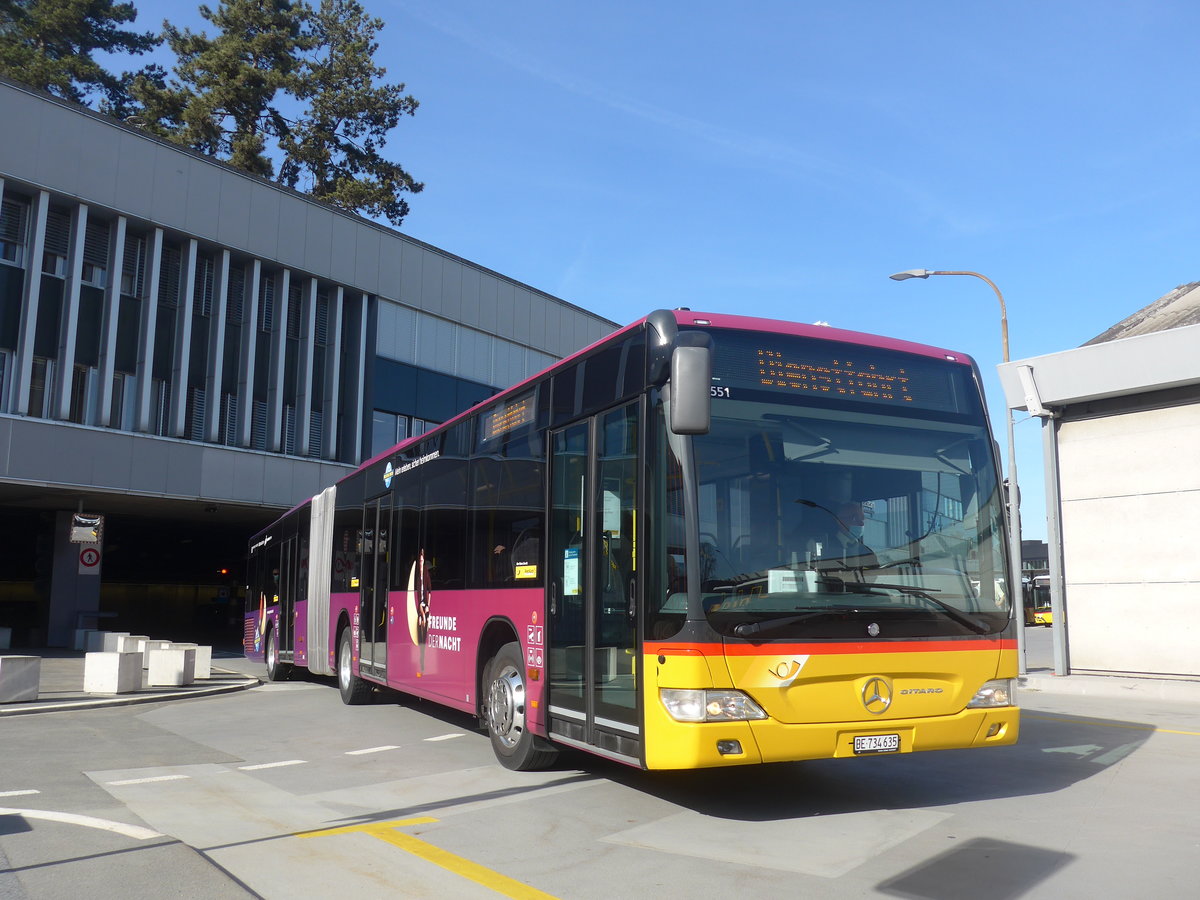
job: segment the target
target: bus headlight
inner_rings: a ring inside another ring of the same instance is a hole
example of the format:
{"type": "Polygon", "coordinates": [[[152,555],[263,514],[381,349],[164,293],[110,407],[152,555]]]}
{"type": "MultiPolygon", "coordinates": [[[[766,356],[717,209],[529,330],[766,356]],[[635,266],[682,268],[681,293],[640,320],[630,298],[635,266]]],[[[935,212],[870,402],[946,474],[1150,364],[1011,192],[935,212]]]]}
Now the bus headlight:
{"type": "Polygon", "coordinates": [[[968,708],[983,708],[1004,707],[1013,705],[1012,679],[999,679],[989,681],[983,684],[968,704],[968,708]]]}
{"type": "Polygon", "coordinates": [[[660,696],[665,707],[673,719],[682,722],[706,722],[733,721],[768,718],[766,714],[748,695],[736,690],[668,689],[660,689],[660,696]]]}

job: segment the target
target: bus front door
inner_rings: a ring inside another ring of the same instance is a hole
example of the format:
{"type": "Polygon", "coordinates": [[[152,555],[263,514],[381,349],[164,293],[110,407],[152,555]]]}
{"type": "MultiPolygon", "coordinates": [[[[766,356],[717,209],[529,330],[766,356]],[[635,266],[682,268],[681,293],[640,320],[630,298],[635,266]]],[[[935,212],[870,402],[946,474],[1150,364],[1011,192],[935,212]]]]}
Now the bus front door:
{"type": "Polygon", "coordinates": [[[638,581],[637,561],[639,415],[636,403],[552,432],[551,517],[548,554],[550,731],[553,739],[634,763],[641,760],[641,734],[638,707],[637,635],[638,581]]]}
{"type": "Polygon", "coordinates": [[[360,593],[360,648],[359,655],[360,671],[376,679],[384,680],[386,676],[386,651],[389,591],[389,555],[391,543],[391,495],[385,495],[366,502],[364,509],[362,532],[362,573],[360,593]]]}

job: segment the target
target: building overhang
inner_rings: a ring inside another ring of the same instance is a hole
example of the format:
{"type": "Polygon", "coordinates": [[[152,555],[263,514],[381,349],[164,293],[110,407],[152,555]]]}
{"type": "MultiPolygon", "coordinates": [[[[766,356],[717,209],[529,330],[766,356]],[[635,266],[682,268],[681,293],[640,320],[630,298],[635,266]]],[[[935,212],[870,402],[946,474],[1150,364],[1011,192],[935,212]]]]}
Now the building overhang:
{"type": "Polygon", "coordinates": [[[1200,383],[1200,324],[1196,324],[1014,361],[997,366],[1008,408],[1038,413],[1037,400],[1043,408],[1054,409],[1102,399],[1143,394],[1200,383]],[[1022,368],[1027,370],[1022,380],[1022,368]]]}

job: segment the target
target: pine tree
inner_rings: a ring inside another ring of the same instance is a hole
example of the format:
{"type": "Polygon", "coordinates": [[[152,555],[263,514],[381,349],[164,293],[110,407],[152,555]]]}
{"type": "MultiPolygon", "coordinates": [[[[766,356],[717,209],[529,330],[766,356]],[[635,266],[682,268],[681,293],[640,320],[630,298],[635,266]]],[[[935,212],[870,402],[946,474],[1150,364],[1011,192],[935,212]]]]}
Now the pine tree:
{"type": "MultiPolygon", "coordinates": [[[[80,104],[99,94],[108,108],[120,111],[127,100],[126,89],[133,76],[128,73],[119,76],[108,71],[93,58],[94,51],[141,54],[158,45],[159,39],[151,32],[139,33],[118,27],[134,20],[137,14],[132,2],[116,3],[111,0],[0,0],[0,74],[80,104]]],[[[151,67],[144,71],[152,81],[156,70],[151,67]]]]}
{"type": "Polygon", "coordinates": [[[368,16],[357,0],[323,0],[311,19],[312,48],[302,79],[300,97],[307,103],[305,112],[294,122],[280,143],[284,156],[279,179],[290,187],[299,187],[315,197],[345,209],[383,216],[398,226],[410,210],[402,192],[419,192],[424,187],[399,165],[384,158],[380,152],[390,132],[404,115],[413,115],[419,104],[413,96],[404,94],[405,84],[377,84],[387,71],[373,62],[378,46],[375,36],[384,24],[381,19],[368,16]]]}
{"type": "Polygon", "coordinates": [[[263,177],[275,177],[275,161],[279,161],[278,181],[344,209],[384,217],[399,226],[409,209],[401,194],[423,189],[399,164],[382,157],[383,144],[403,115],[413,115],[419,103],[399,85],[378,84],[385,71],[373,61],[382,20],[367,15],[358,0],[323,0],[316,9],[301,0],[221,0],[216,9],[200,6],[201,15],[215,27],[214,37],[164,24],[166,41],[178,58],[171,80],[140,77],[130,91],[142,105],[147,129],[263,177]]]}
{"type": "Polygon", "coordinates": [[[149,78],[137,79],[130,92],[142,105],[147,129],[204,153],[227,159],[231,164],[257,175],[271,177],[275,170],[269,152],[269,141],[286,136],[289,126],[279,104],[299,92],[303,53],[312,44],[301,27],[312,11],[306,4],[277,0],[222,0],[216,10],[202,5],[199,13],[217,29],[214,38],[163,22],[166,41],[178,58],[172,80],[156,84],[149,78]]]}

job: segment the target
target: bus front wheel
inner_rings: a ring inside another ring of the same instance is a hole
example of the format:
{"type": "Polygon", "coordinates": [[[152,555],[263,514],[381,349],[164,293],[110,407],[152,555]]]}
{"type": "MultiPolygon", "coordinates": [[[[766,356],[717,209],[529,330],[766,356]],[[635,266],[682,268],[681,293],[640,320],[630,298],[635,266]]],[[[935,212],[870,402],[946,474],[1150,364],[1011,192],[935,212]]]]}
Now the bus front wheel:
{"type": "Polygon", "coordinates": [[[544,740],[529,731],[526,718],[527,702],[523,661],[518,643],[512,642],[501,647],[485,668],[483,682],[483,696],[485,700],[485,720],[493,749],[498,759],[504,767],[512,770],[527,771],[545,768],[552,764],[557,755],[557,750],[544,740]]]}
{"type": "Polygon", "coordinates": [[[342,631],[338,646],[337,669],[339,691],[344,704],[351,705],[358,705],[366,703],[370,697],[371,685],[353,674],[352,667],[352,653],[351,630],[347,628],[342,631]]]}
{"type": "Polygon", "coordinates": [[[272,626],[268,629],[266,641],[265,660],[268,681],[275,682],[286,680],[290,673],[291,665],[281,662],[280,657],[278,638],[276,627],[272,626]]]}

